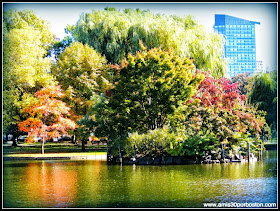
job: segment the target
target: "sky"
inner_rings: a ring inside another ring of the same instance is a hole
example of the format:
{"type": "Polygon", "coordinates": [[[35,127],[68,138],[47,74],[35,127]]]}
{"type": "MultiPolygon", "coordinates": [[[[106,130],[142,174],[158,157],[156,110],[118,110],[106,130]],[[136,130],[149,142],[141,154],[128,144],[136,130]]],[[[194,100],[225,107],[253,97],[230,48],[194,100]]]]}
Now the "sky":
{"type": "Polygon", "coordinates": [[[150,2],[138,3],[104,2],[95,2],[91,3],[87,2],[68,2],[50,3],[46,2],[30,3],[25,2],[15,3],[3,2],[3,9],[6,10],[13,8],[20,10],[25,9],[33,10],[37,15],[39,17],[50,22],[50,30],[61,40],[65,35],[64,30],[67,25],[74,25],[78,20],[81,13],[86,12],[92,12],[92,10],[104,10],[105,6],[114,7],[118,10],[124,10],[125,8],[129,8],[145,10],[149,9],[153,13],[157,14],[176,15],[178,16],[191,15],[210,32],[212,32],[215,19],[215,14],[224,14],[252,21],[260,22],[260,25],[256,24],[256,57],[257,61],[263,61],[264,68],[275,69],[277,68],[278,38],[278,24],[277,20],[278,16],[278,3],[272,2],[249,2],[241,3],[225,2],[210,3],[168,2],[150,2]]]}

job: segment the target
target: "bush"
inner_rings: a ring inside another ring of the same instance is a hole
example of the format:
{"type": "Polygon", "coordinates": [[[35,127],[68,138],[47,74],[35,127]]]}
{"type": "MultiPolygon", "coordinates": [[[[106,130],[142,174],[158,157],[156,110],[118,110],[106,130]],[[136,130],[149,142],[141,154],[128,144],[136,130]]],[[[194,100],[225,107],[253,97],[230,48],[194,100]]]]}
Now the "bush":
{"type": "Polygon", "coordinates": [[[174,132],[170,132],[168,128],[164,127],[165,128],[160,128],[153,130],[151,130],[144,134],[140,134],[136,132],[129,134],[127,141],[126,150],[128,156],[130,156],[134,155],[134,147],[135,145],[136,152],[139,156],[139,154],[145,156],[153,156],[153,157],[161,155],[165,155],[170,154],[172,146],[178,142],[179,142],[184,139],[174,132]]]}
{"type": "Polygon", "coordinates": [[[176,156],[181,156],[196,157],[200,157],[204,156],[208,154],[218,153],[220,145],[218,141],[213,136],[209,135],[200,136],[194,135],[193,135],[186,137],[185,141],[174,143],[173,147],[169,150],[168,151],[171,155],[176,156]]]}

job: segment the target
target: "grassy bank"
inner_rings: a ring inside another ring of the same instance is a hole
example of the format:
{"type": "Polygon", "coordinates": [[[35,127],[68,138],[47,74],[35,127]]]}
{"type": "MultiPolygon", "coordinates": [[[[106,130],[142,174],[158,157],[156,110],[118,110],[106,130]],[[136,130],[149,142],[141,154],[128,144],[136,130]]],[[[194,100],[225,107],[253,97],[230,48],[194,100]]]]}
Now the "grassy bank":
{"type": "MultiPolygon", "coordinates": [[[[41,154],[41,144],[40,142],[38,143],[18,143],[17,146],[12,146],[11,143],[5,143],[3,146],[3,154],[41,154]]],[[[83,153],[81,144],[65,143],[57,143],[47,142],[44,147],[45,153],[83,153]]],[[[86,153],[91,152],[105,152],[106,154],[107,150],[106,145],[93,145],[90,143],[85,146],[86,150],[86,153]]]]}
{"type": "Polygon", "coordinates": [[[36,154],[4,154],[3,159],[6,160],[70,160],[107,160],[107,153],[105,152],[87,152],[83,153],[56,153],[36,154]]]}
{"type": "Polygon", "coordinates": [[[15,157],[13,158],[22,157],[54,157],[66,157],[83,156],[93,156],[106,155],[106,152],[83,152],[79,153],[50,153],[40,154],[36,153],[24,154],[17,153],[19,154],[4,154],[4,157],[15,157]]]}
{"type": "Polygon", "coordinates": [[[48,142],[50,143],[45,143],[45,153],[41,155],[41,143],[18,143],[17,146],[12,146],[11,143],[5,143],[3,146],[3,156],[4,160],[42,160],[65,159],[73,159],[78,160],[82,159],[99,160],[106,160],[107,156],[107,150],[106,145],[94,145],[90,144],[86,145],[86,152],[82,152],[82,148],[80,144],[64,143],[54,143],[48,142]]]}

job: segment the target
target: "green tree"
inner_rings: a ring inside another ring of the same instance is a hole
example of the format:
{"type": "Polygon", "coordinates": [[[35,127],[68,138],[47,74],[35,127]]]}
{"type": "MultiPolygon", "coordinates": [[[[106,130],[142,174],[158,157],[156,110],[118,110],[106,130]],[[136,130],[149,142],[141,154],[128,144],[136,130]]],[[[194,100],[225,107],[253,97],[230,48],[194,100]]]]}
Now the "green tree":
{"type": "Polygon", "coordinates": [[[106,56],[107,61],[113,64],[117,63],[120,64],[123,58],[127,57],[129,53],[135,54],[140,49],[139,40],[142,40],[148,50],[155,47],[162,47],[165,51],[170,47],[174,48],[177,55],[194,59],[194,63],[198,69],[209,71],[216,77],[224,76],[225,70],[225,61],[223,57],[223,41],[221,36],[215,33],[207,33],[204,27],[200,25],[190,16],[179,17],[154,14],[149,11],[145,11],[129,9],[122,11],[107,7],[104,11],[94,11],[91,13],[85,13],[81,14],[80,18],[74,26],[67,26],[68,33],[69,31],[76,41],[89,44],[100,53],[106,56]]]}
{"type": "Polygon", "coordinates": [[[266,73],[262,73],[264,74],[254,76],[253,81],[253,86],[251,91],[248,95],[248,101],[252,104],[256,105],[260,111],[261,110],[262,110],[267,112],[266,119],[267,122],[271,127],[274,132],[274,136],[277,136],[277,82],[277,70],[266,73]]]}
{"type": "Polygon", "coordinates": [[[166,123],[168,115],[173,113],[175,109],[193,95],[198,85],[203,79],[202,74],[194,75],[195,67],[192,62],[188,58],[183,59],[175,54],[173,50],[165,51],[159,48],[152,48],[154,49],[140,51],[134,56],[129,54],[127,59],[124,59],[121,66],[115,69],[120,72],[117,77],[117,81],[108,94],[108,101],[102,101],[105,108],[98,111],[104,115],[98,115],[103,119],[98,121],[104,124],[97,126],[98,136],[105,136],[112,140],[120,139],[122,137],[127,137],[128,133],[135,132],[144,133],[148,131],[163,127],[166,123]]]}
{"type": "Polygon", "coordinates": [[[84,152],[84,142],[88,139],[88,135],[93,131],[87,127],[87,123],[89,112],[95,102],[91,100],[94,96],[105,92],[106,89],[110,86],[112,78],[107,64],[107,60],[87,44],[84,45],[78,42],[73,42],[61,53],[57,56],[57,62],[52,65],[52,72],[56,79],[58,81],[65,93],[64,101],[71,106],[71,118],[77,122],[79,126],[75,133],[78,139],[81,139],[82,143],[82,149],[84,152]]]}
{"type": "Polygon", "coordinates": [[[90,107],[90,98],[96,93],[100,94],[104,92],[106,88],[110,85],[110,77],[109,72],[106,71],[107,64],[107,60],[98,53],[91,47],[86,44],[84,45],[78,42],[74,42],[68,47],[59,55],[56,63],[54,63],[51,70],[56,79],[62,87],[62,89],[66,92],[66,96],[69,104],[74,108],[73,114],[80,115],[85,115],[90,107]]]}
{"type": "Polygon", "coordinates": [[[48,85],[54,85],[54,80],[50,73],[50,59],[45,57],[47,51],[54,40],[54,35],[49,31],[47,22],[38,18],[32,11],[25,11],[10,10],[3,13],[3,131],[7,134],[13,134],[14,139],[20,134],[16,123],[24,118],[23,109],[29,104],[34,102],[34,98],[33,94],[40,89],[48,85]]]}
{"type": "Polygon", "coordinates": [[[41,47],[46,50],[50,49],[55,40],[55,36],[49,29],[49,24],[47,21],[40,18],[31,10],[20,10],[10,9],[12,10],[4,11],[3,14],[3,31],[10,31],[13,29],[24,29],[30,27],[36,31],[40,32],[40,47],[41,47]]]}

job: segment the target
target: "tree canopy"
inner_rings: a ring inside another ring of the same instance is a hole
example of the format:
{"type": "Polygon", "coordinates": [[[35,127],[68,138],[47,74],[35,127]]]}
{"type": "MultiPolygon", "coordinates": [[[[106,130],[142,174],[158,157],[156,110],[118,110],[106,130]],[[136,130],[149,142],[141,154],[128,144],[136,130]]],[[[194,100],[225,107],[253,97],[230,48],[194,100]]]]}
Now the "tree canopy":
{"type": "MultiPolygon", "coordinates": [[[[161,128],[165,125],[168,115],[173,113],[176,108],[194,94],[196,88],[203,78],[203,75],[194,75],[195,67],[190,59],[178,57],[172,49],[165,51],[159,48],[152,48],[154,49],[140,51],[135,55],[129,54],[127,59],[123,60],[122,65],[115,68],[119,73],[113,88],[109,91],[108,104],[104,108],[109,116],[104,126],[103,130],[108,132],[101,136],[118,137],[135,131],[144,132],[158,128],[161,128]]],[[[104,112],[103,119],[106,116],[104,112]]],[[[102,131],[101,127],[98,131],[102,131]]]]}
{"type": "Polygon", "coordinates": [[[198,24],[196,20],[190,16],[179,17],[154,14],[149,11],[141,10],[126,9],[122,12],[115,9],[105,8],[105,11],[94,11],[91,13],[85,13],[81,14],[79,19],[75,25],[71,26],[68,25],[67,29],[76,41],[89,44],[100,53],[106,56],[107,61],[113,64],[120,64],[123,58],[130,53],[134,54],[140,49],[139,40],[142,40],[145,46],[149,49],[156,47],[161,47],[165,50],[171,47],[175,50],[176,54],[182,57],[187,57],[193,59],[197,68],[203,70],[210,72],[216,77],[223,76],[226,70],[225,61],[223,57],[223,41],[221,36],[215,33],[207,33],[204,27],[198,24]]]}
{"type": "Polygon", "coordinates": [[[78,42],[74,42],[69,46],[60,54],[59,54],[57,62],[53,64],[52,69],[52,73],[56,79],[59,83],[66,94],[65,100],[72,106],[73,110],[73,115],[86,115],[87,111],[90,107],[89,103],[91,98],[95,93],[99,94],[105,92],[105,90],[110,84],[110,73],[107,69],[107,60],[97,52],[93,48],[86,44],[84,45],[78,42]]]}
{"type": "Polygon", "coordinates": [[[247,147],[246,145],[249,141],[254,150],[260,150],[262,146],[261,136],[271,137],[270,130],[265,120],[265,113],[257,110],[254,106],[245,103],[246,99],[245,95],[241,95],[238,86],[237,82],[232,83],[226,78],[215,79],[210,76],[206,76],[204,80],[200,84],[194,96],[185,104],[181,106],[175,111],[174,115],[169,117],[172,130],[182,132],[187,135],[186,141],[181,145],[177,141],[173,144],[181,151],[191,155],[195,147],[197,154],[201,156],[207,152],[216,151],[217,154],[221,149],[221,144],[230,150],[236,150],[237,154],[240,146],[247,147]]]}
{"type": "Polygon", "coordinates": [[[54,35],[49,30],[47,23],[36,16],[34,12],[26,10],[22,11],[13,10],[9,11],[5,11],[3,18],[3,100],[3,108],[4,113],[3,124],[4,130],[14,134],[18,131],[17,126],[17,122],[23,118],[24,114],[23,109],[34,101],[33,94],[38,90],[48,85],[54,85],[55,83],[51,74],[50,73],[50,59],[45,57],[47,50],[54,40],[54,35]]]}
{"type": "Polygon", "coordinates": [[[27,141],[33,141],[35,137],[40,137],[42,141],[42,153],[44,153],[44,141],[53,138],[57,138],[62,136],[60,135],[67,135],[67,129],[76,129],[76,123],[68,118],[70,108],[63,101],[59,100],[63,95],[62,89],[58,86],[48,86],[40,90],[35,93],[36,101],[29,107],[24,110],[30,115],[26,120],[18,123],[19,129],[20,130],[28,133],[28,137],[27,141]]]}
{"type": "Polygon", "coordinates": [[[256,105],[260,111],[261,110],[262,110],[267,112],[266,119],[267,123],[271,126],[272,126],[273,130],[277,130],[277,71],[275,70],[270,72],[259,75],[254,76],[252,88],[248,95],[249,101],[250,103],[256,105]]]}
{"type": "Polygon", "coordinates": [[[40,32],[40,47],[42,47],[46,50],[47,50],[51,47],[55,40],[55,36],[49,29],[50,25],[47,21],[40,18],[31,10],[18,10],[10,9],[12,10],[4,11],[3,14],[3,30],[4,32],[8,32],[14,29],[23,29],[31,27],[34,30],[40,32]]]}

